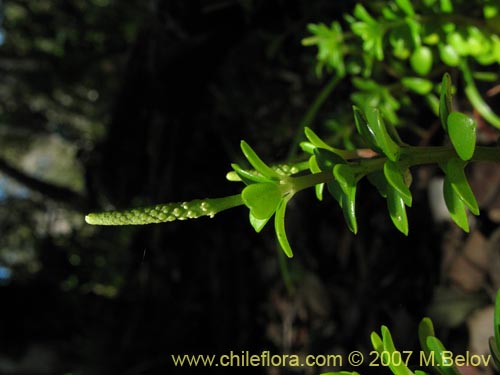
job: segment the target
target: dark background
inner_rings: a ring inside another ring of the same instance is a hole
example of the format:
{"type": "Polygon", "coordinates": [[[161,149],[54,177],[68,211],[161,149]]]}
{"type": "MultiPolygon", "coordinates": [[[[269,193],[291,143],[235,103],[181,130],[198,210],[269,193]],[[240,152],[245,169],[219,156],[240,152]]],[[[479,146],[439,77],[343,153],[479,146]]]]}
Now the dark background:
{"type": "MultiPolygon", "coordinates": [[[[369,333],[384,324],[389,325],[399,348],[416,349],[418,320],[425,315],[440,277],[441,244],[449,226],[433,224],[424,183],[416,186],[414,207],[409,211],[410,235],[404,238],[391,224],[384,203],[372,188],[362,182],[358,196],[359,235],[354,236],[346,229],[340,209],[329,199],[319,204],[311,192],[299,193],[288,210],[287,229],[296,256],[283,267],[271,227],[256,235],[248,223],[246,209],[241,207],[210,218],[140,227],[91,227],[82,222],[85,212],[235,194],[241,186],[224,180],[232,162],[242,162],[238,141],[246,139],[267,162],[284,160],[302,117],[327,80],[314,75],[315,51],[301,46],[308,22],[331,22],[353,7],[352,1],[261,0],[195,1],[176,0],[164,1],[63,0],[19,1],[4,2],[3,44],[0,48],[0,126],[2,146],[0,165],[3,187],[0,204],[0,374],[188,374],[194,369],[173,367],[170,354],[225,354],[232,351],[319,354],[343,354],[353,350],[369,350],[369,333]],[[39,140],[55,140],[70,154],[44,150],[39,140]],[[34,166],[25,160],[28,153],[36,160],[34,166]],[[70,166],[56,168],[63,161],[70,166]]],[[[315,374],[327,369],[235,368],[226,371],[275,374],[315,374]]],[[[350,87],[341,85],[319,113],[318,122],[331,115],[337,102],[346,102],[350,87]]],[[[465,345],[467,334],[464,327],[439,331],[446,339],[456,334],[456,346],[465,345]]],[[[205,373],[222,373],[221,368],[197,368],[205,373]]]]}

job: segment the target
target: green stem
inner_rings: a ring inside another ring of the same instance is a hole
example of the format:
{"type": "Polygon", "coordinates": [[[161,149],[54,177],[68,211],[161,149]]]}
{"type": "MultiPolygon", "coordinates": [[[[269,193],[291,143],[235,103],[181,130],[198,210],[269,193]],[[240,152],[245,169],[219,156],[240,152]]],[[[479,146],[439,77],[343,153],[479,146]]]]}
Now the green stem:
{"type": "Polygon", "coordinates": [[[318,111],[329,96],[340,81],[345,75],[334,75],[327,84],[321,91],[315,99],[313,103],[309,108],[301,120],[299,124],[298,129],[294,138],[288,154],[287,160],[291,160],[296,154],[298,150],[299,144],[303,136],[303,131],[306,126],[312,128],[312,124],[316,116],[318,111]]]}
{"type": "MultiPolygon", "coordinates": [[[[418,165],[433,164],[439,164],[457,156],[455,150],[449,146],[444,146],[440,147],[405,147],[401,149],[401,162],[406,163],[409,167],[418,165]]],[[[318,184],[330,182],[334,177],[331,171],[324,172],[306,175],[298,177],[291,177],[286,180],[286,184],[291,184],[290,192],[293,193],[312,187],[318,184]]],[[[358,167],[358,174],[365,175],[381,169],[387,159],[384,157],[377,157],[369,159],[363,159],[349,163],[358,167]]],[[[477,147],[471,159],[472,162],[495,162],[500,163],[500,148],[492,147],[477,147]]]]}

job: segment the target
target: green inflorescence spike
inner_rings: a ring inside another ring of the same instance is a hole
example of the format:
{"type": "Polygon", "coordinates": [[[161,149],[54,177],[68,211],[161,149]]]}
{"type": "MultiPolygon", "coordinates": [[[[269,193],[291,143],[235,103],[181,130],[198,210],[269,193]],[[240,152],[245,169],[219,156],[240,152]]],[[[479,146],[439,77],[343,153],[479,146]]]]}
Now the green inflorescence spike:
{"type": "Polygon", "coordinates": [[[151,206],[120,211],[112,211],[97,213],[90,213],[85,217],[86,223],[94,225],[138,225],[167,222],[178,220],[184,220],[198,218],[204,216],[212,217],[219,212],[243,204],[240,194],[227,197],[210,199],[198,199],[186,202],[162,204],[151,206]]]}

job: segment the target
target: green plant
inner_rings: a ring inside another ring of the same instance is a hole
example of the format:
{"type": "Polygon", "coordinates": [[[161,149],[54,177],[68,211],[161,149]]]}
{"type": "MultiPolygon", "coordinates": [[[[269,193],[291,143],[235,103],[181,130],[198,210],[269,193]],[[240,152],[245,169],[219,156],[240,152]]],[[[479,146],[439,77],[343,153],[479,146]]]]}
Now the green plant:
{"type": "MultiPolygon", "coordinates": [[[[485,101],[477,88],[476,81],[494,82],[499,79],[496,69],[490,69],[500,62],[500,7],[497,1],[476,1],[426,0],[414,2],[407,0],[357,2],[352,13],[345,15],[346,24],[335,21],[328,25],[321,23],[309,25],[309,31],[312,35],[303,39],[303,45],[317,47],[316,68],[317,75],[332,74],[336,83],[346,77],[354,88],[350,99],[364,111],[370,107],[378,107],[392,125],[404,125],[406,121],[401,121],[400,112],[415,105],[415,97],[423,97],[436,115],[438,110],[438,99],[433,91],[434,84],[433,80],[445,71],[455,71],[460,73],[464,82],[464,93],[477,111],[491,124],[500,129],[500,118],[485,101]]],[[[332,89],[329,83],[324,91],[330,93],[332,89]]]]}
{"type": "MultiPolygon", "coordinates": [[[[431,319],[427,317],[421,320],[418,329],[418,335],[421,351],[418,355],[410,351],[400,351],[396,349],[389,329],[385,326],[381,326],[381,335],[373,331],[370,336],[372,345],[377,354],[371,365],[388,367],[393,375],[430,375],[429,373],[421,370],[412,371],[409,367],[410,360],[413,359],[413,362],[418,362],[420,367],[424,366],[430,368],[436,375],[460,375],[458,368],[460,365],[453,353],[445,349],[444,345],[435,335],[434,327],[431,319]]],[[[489,359],[492,358],[496,368],[500,371],[500,353],[498,350],[500,343],[500,289],[496,296],[496,300],[494,316],[494,336],[489,338],[491,357],[482,358],[484,362],[489,364],[489,359]]],[[[353,372],[342,371],[338,372],[329,372],[321,375],[359,375],[359,372],[353,372]]]]}
{"type": "Polygon", "coordinates": [[[431,147],[421,147],[411,146],[403,142],[390,122],[386,122],[378,108],[367,108],[366,113],[357,107],[353,107],[356,130],[376,156],[369,158],[361,157],[362,152],[358,150],[351,151],[334,148],[327,144],[310,129],[304,129],[307,140],[299,145],[310,159],[293,165],[268,166],[245,141],[241,141],[241,150],[253,169],[244,169],[236,164],[232,164],[233,171],[226,177],[231,181],[240,181],[245,185],[240,194],[222,198],[196,200],[189,202],[163,204],[144,208],[88,214],[85,219],[89,224],[108,225],[146,224],[195,218],[206,216],[212,217],[219,212],[240,205],[249,207],[249,220],[256,232],[260,232],[273,215],[276,236],[285,254],[291,258],[293,254],[285,232],[285,214],[287,205],[295,193],[314,186],[318,200],[322,200],[325,186],[341,207],[348,227],[355,234],[358,230],[355,207],[357,184],[365,176],[376,187],[382,197],[386,198],[389,213],[393,223],[401,233],[407,234],[409,229],[406,210],[412,203],[410,168],[422,164],[439,164],[445,175],[443,194],[451,217],[463,230],[468,231],[467,209],[475,215],[479,215],[479,208],[465,176],[464,169],[470,161],[500,161],[500,147],[476,147],[476,124],[473,119],[460,112],[453,111],[451,104],[451,79],[447,73],[443,78],[439,103],[439,116],[443,128],[451,140],[451,146],[431,147]]]}

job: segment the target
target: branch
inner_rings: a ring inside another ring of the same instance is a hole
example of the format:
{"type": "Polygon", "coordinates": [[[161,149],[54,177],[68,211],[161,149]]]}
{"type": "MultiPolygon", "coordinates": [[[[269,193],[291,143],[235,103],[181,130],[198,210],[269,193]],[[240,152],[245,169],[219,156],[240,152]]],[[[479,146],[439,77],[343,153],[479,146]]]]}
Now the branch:
{"type": "Polygon", "coordinates": [[[66,204],[78,210],[83,210],[89,206],[87,198],[72,190],[65,187],[60,186],[45,182],[37,178],[30,176],[11,165],[5,160],[0,158],[0,172],[13,179],[31,190],[40,194],[52,200],[66,204]]]}

